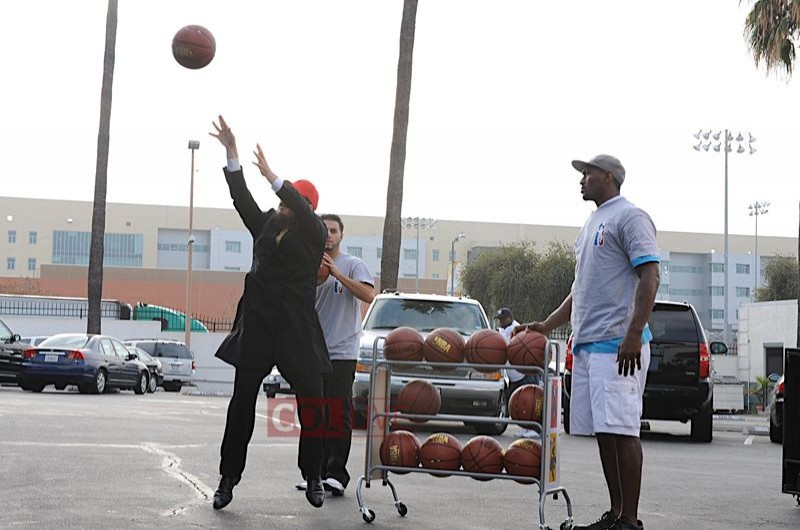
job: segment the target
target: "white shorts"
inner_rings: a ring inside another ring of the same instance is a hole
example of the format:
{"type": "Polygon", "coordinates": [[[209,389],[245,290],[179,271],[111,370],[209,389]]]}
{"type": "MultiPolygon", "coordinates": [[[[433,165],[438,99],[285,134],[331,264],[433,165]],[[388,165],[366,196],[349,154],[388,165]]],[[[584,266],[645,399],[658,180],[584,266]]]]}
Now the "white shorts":
{"type": "Polygon", "coordinates": [[[615,434],[639,437],[642,408],[642,399],[650,358],[650,344],[644,343],[641,352],[641,370],[636,370],[633,376],[623,376],[618,373],[617,355],[612,353],[592,353],[582,352],[574,353],[570,397],[570,434],[589,435],[597,433],[615,434]]]}

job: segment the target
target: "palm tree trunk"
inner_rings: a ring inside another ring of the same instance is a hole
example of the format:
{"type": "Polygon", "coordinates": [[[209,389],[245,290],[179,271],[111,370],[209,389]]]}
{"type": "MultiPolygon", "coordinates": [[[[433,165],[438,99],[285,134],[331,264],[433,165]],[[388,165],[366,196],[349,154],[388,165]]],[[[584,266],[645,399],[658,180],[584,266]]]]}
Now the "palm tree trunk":
{"type": "Polygon", "coordinates": [[[109,0],[106,24],[106,33],[104,63],[101,96],[100,122],[98,136],[94,199],[92,221],[90,251],[88,270],[88,306],[87,333],[101,333],[101,304],[103,281],[103,269],[108,157],[109,153],[110,122],[112,98],[113,74],[115,63],[115,47],[117,27],[117,0],[109,0]]]}
{"type": "Polygon", "coordinates": [[[394,290],[397,286],[402,230],[401,221],[404,169],[406,154],[406,144],[409,116],[409,106],[411,86],[413,54],[417,0],[404,0],[403,12],[400,33],[399,53],[393,135],[390,158],[390,170],[387,189],[387,203],[383,234],[380,280],[382,289],[394,290]]]}

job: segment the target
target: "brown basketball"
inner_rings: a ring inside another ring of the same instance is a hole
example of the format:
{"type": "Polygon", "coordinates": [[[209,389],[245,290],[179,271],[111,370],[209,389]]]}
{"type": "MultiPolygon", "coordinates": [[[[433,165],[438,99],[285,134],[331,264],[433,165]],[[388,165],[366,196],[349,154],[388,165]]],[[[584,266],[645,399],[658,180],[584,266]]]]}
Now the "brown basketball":
{"type": "Polygon", "coordinates": [[[429,334],[424,343],[423,350],[423,357],[429,362],[456,363],[461,363],[464,358],[464,352],[465,342],[462,336],[456,330],[449,328],[437,328],[429,334]]]}
{"type": "Polygon", "coordinates": [[[414,361],[423,361],[423,356],[422,352],[424,341],[423,336],[415,329],[410,327],[402,326],[391,331],[386,337],[383,348],[384,355],[387,360],[414,361]]]}
{"type": "MultiPolygon", "coordinates": [[[[466,362],[474,364],[496,364],[501,365],[506,363],[507,359],[507,355],[506,350],[507,344],[504,338],[498,331],[487,329],[483,329],[471,335],[465,345],[465,358],[466,362]]],[[[480,371],[487,372],[498,371],[495,369],[486,369],[476,368],[480,371]]]]}
{"type": "MultiPolygon", "coordinates": [[[[438,413],[441,405],[441,399],[439,391],[430,382],[422,380],[412,380],[403,386],[398,393],[396,402],[397,410],[407,414],[417,414],[434,415],[438,413]]],[[[413,420],[419,422],[424,420],[413,420]]]]}
{"type": "MultiPolygon", "coordinates": [[[[531,330],[525,330],[515,335],[510,341],[507,347],[508,360],[510,364],[524,366],[535,366],[543,368],[545,364],[545,351],[547,344],[547,337],[539,332],[531,330]]],[[[523,373],[534,373],[530,370],[519,370],[523,373]]]]}
{"type": "MultiPolygon", "coordinates": [[[[461,452],[462,448],[460,443],[453,435],[445,433],[436,433],[428,437],[422,444],[418,452],[420,463],[425,468],[438,470],[455,471],[459,470],[461,463],[461,452]]],[[[430,473],[435,476],[440,477],[446,477],[450,474],[442,473],[430,473]]]]}
{"type": "Polygon", "coordinates": [[[325,263],[321,263],[319,268],[317,272],[316,281],[318,286],[322,284],[327,280],[330,275],[330,269],[325,263]]]}
{"type": "MultiPolygon", "coordinates": [[[[537,478],[539,479],[541,459],[541,446],[539,442],[531,439],[519,439],[514,442],[505,450],[503,460],[505,469],[508,474],[537,478]]],[[[527,484],[533,483],[525,480],[515,480],[520,483],[527,484]]]]}
{"type": "MultiPolygon", "coordinates": [[[[420,442],[414,434],[405,430],[399,430],[388,433],[381,444],[380,453],[381,462],[385,465],[391,466],[415,468],[419,466],[418,451],[420,447],[420,442]]],[[[395,472],[399,474],[406,474],[409,472],[395,472]]]]}
{"type": "Polygon", "coordinates": [[[216,47],[215,39],[209,30],[202,26],[196,25],[189,25],[180,29],[175,35],[172,41],[172,54],[176,61],[181,65],[189,69],[199,69],[205,67],[211,62],[215,55],[216,47]]]}
{"type": "MultiPolygon", "coordinates": [[[[476,436],[464,445],[461,452],[461,463],[464,470],[469,472],[497,474],[503,472],[503,448],[494,438],[487,436],[476,436]]],[[[487,481],[492,478],[482,478],[472,477],[478,480],[487,481]]]]}
{"type": "Polygon", "coordinates": [[[513,392],[509,400],[508,407],[510,417],[515,420],[542,422],[544,402],[544,391],[542,387],[534,384],[527,384],[520,387],[513,392]]]}

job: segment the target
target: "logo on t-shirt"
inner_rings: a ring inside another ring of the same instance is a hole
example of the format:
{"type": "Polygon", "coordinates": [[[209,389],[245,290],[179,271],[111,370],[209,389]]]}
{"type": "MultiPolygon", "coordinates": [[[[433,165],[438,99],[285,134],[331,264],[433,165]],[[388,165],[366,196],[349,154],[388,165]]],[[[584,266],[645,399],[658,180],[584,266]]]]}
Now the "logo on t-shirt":
{"type": "Polygon", "coordinates": [[[343,293],[343,284],[337,279],[335,279],[333,290],[334,290],[334,293],[339,294],[343,293]]]}
{"type": "Polygon", "coordinates": [[[594,239],[594,246],[603,246],[604,242],[606,226],[606,223],[601,223],[598,227],[594,239]]]}

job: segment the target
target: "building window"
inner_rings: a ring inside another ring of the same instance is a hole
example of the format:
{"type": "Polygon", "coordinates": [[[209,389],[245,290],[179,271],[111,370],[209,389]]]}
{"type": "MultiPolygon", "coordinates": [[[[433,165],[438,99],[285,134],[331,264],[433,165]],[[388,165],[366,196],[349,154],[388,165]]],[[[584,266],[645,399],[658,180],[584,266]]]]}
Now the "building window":
{"type": "Polygon", "coordinates": [[[749,287],[736,287],[736,296],[739,297],[744,297],[749,298],[750,296],[750,291],[749,287]]]}
{"type": "Polygon", "coordinates": [[[749,274],[750,272],[750,265],[748,264],[743,264],[737,263],[736,266],[736,273],[739,274],[749,274]]]}
{"type": "Polygon", "coordinates": [[[36,259],[34,258],[29,258],[28,261],[28,271],[30,271],[35,272],[36,268],[36,259]]]}
{"type": "Polygon", "coordinates": [[[407,260],[416,260],[417,256],[417,253],[415,249],[404,249],[404,259],[407,260]]]}
{"type": "Polygon", "coordinates": [[[381,259],[382,257],[382,248],[378,247],[376,250],[376,255],[377,259],[381,259]]]}
{"type": "Polygon", "coordinates": [[[668,271],[672,273],[680,273],[703,274],[703,268],[698,266],[667,265],[668,271]]]}
{"type": "Polygon", "coordinates": [[[720,309],[710,309],[709,312],[710,318],[715,320],[720,319],[724,319],[724,310],[720,309]]]}
{"type": "Polygon", "coordinates": [[[362,256],[362,247],[352,247],[348,246],[347,249],[347,253],[355,257],[361,258],[362,256]]]}
{"type": "Polygon", "coordinates": [[[724,263],[711,263],[709,264],[710,268],[710,272],[713,273],[724,273],[724,263]]]}
{"type": "Polygon", "coordinates": [[[722,286],[710,286],[709,289],[709,295],[712,296],[724,296],[724,287],[722,286]]]}
{"type": "Polygon", "coordinates": [[[8,243],[16,243],[16,230],[9,230],[8,233],[8,243]]]}
{"type": "Polygon", "coordinates": [[[7,269],[10,270],[15,270],[15,258],[13,257],[8,257],[7,260],[7,269]]]}
{"type": "Polygon", "coordinates": [[[433,250],[432,251],[432,261],[437,262],[439,261],[439,250],[437,249],[433,250]]]}
{"type": "Polygon", "coordinates": [[[432,276],[433,279],[440,279],[440,275],[437,273],[433,273],[432,276]]]}
{"type": "Polygon", "coordinates": [[[226,271],[239,271],[241,270],[240,267],[229,266],[225,266],[224,269],[226,271]]]}
{"type": "Polygon", "coordinates": [[[226,248],[226,252],[233,253],[241,253],[241,242],[237,241],[226,241],[225,244],[226,248]]]}
{"type": "Polygon", "coordinates": [[[34,231],[30,231],[29,234],[29,244],[33,245],[37,244],[38,238],[38,232],[34,231]]]}
{"type": "MultiPolygon", "coordinates": [[[[103,262],[104,266],[131,267],[142,267],[143,243],[143,234],[124,234],[106,233],[104,239],[104,257],[103,262]]],[[[91,232],[63,231],[53,231],[52,264],[79,265],[88,265],[91,232]]]]}

